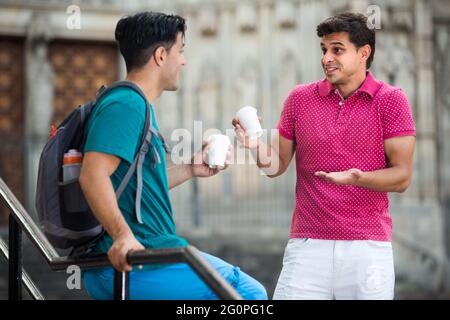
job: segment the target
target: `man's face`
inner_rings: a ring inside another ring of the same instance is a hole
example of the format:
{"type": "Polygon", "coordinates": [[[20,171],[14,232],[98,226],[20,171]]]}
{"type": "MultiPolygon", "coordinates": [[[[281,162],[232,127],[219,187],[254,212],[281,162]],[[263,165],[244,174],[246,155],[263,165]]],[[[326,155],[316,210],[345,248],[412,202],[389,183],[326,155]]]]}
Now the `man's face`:
{"type": "Polygon", "coordinates": [[[337,33],[332,33],[322,37],[321,46],[323,55],[322,60],[322,66],[326,77],[329,82],[334,85],[345,84],[356,74],[366,69],[366,60],[364,57],[363,51],[368,49],[368,45],[358,49],[349,39],[349,34],[346,32],[341,32],[337,33]]]}
{"type": "Polygon", "coordinates": [[[178,89],[180,76],[179,74],[181,67],[185,65],[187,62],[184,56],[184,43],[182,33],[178,33],[176,42],[174,44],[167,53],[166,60],[164,64],[162,73],[164,90],[170,91],[174,91],[178,89]]]}

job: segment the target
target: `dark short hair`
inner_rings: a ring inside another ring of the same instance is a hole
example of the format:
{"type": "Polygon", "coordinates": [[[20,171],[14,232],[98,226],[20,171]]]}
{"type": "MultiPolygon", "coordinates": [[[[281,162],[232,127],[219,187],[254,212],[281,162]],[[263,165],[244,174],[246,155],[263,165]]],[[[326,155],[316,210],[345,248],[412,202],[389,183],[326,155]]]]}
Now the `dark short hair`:
{"type": "Polygon", "coordinates": [[[185,19],[177,15],[167,15],[162,13],[152,12],[143,12],[130,16],[126,16],[120,19],[116,26],[115,35],[121,53],[124,58],[128,72],[134,69],[138,69],[144,66],[153,54],[156,49],[162,46],[168,50],[173,46],[177,38],[177,34],[181,32],[183,37],[186,29],[185,19]]]}
{"type": "Polygon", "coordinates": [[[367,24],[367,17],[362,14],[346,12],[348,13],[342,13],[326,19],[317,26],[317,35],[320,37],[333,33],[341,32],[345,32],[349,33],[349,39],[358,49],[364,45],[369,44],[371,48],[371,53],[366,62],[366,69],[369,69],[373,60],[375,52],[375,32],[374,28],[369,28],[367,24]]]}

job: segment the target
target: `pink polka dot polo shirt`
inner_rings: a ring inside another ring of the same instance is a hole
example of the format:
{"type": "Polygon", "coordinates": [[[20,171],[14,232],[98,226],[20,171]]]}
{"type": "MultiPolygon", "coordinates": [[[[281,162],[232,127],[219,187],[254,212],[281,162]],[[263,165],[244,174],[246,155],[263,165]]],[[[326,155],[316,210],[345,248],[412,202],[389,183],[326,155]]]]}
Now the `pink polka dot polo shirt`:
{"type": "Polygon", "coordinates": [[[336,240],[367,240],[392,241],[392,220],[389,213],[388,194],[360,187],[334,184],[326,181],[314,175],[316,171],[334,172],[357,168],[363,171],[373,171],[385,168],[389,165],[385,156],[383,141],[394,136],[415,135],[415,128],[410,106],[404,93],[398,88],[379,81],[368,70],[366,78],[361,87],[343,102],[340,96],[334,88],[326,79],[313,83],[296,86],[286,99],[277,128],[282,136],[296,142],[296,165],[297,173],[296,196],[296,206],[293,214],[290,234],[291,238],[301,237],[336,240]]]}

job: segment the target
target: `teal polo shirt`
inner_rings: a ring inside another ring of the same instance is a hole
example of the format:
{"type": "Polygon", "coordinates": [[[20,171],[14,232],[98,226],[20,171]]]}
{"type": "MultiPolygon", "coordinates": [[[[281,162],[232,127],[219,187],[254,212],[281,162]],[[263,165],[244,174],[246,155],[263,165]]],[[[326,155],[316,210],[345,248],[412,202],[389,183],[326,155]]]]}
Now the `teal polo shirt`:
{"type": "MultiPolygon", "coordinates": [[[[142,139],[146,115],[146,103],[143,97],[133,90],[125,87],[114,89],[100,100],[92,111],[87,126],[87,137],[84,152],[95,151],[113,155],[121,159],[119,166],[111,177],[111,181],[116,191],[125,176],[139,149],[142,139]]],[[[161,164],[155,164],[151,147],[143,165],[143,183],[141,209],[142,224],[137,221],[135,210],[135,200],[137,185],[136,173],[133,175],[118,202],[120,210],[137,240],[146,248],[161,248],[187,246],[187,241],[177,235],[170,201],[165,159],[165,152],[162,141],[153,135],[150,143],[155,146],[161,159],[161,164]]],[[[113,243],[112,239],[107,233],[98,240],[94,248],[94,252],[107,252],[113,243]]],[[[150,105],[153,122],[153,126],[159,131],[153,109],[150,105]]]]}

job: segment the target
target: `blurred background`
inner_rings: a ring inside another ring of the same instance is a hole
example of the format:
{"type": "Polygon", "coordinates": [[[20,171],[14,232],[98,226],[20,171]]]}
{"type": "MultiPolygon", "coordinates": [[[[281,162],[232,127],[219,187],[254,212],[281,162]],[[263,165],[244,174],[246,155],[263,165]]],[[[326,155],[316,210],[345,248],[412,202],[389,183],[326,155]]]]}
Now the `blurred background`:
{"type": "MultiPolygon", "coordinates": [[[[194,133],[194,121],[202,121],[203,132],[212,127],[224,131],[231,128],[231,119],[240,106],[255,105],[264,119],[264,128],[270,129],[276,126],[285,97],[296,84],[311,82],[323,78],[320,62],[321,53],[315,28],[322,20],[336,13],[350,11],[363,13],[378,22],[376,50],[372,71],[377,78],[403,88],[412,106],[417,132],[413,182],[406,193],[390,195],[390,212],[393,218],[393,238],[396,274],[396,299],[450,299],[450,81],[450,0],[392,0],[388,1],[328,0],[163,0],[129,1],[107,0],[72,1],[36,0],[0,0],[0,175],[33,216],[37,167],[40,153],[48,137],[51,124],[56,125],[77,106],[91,99],[100,86],[125,78],[125,66],[114,40],[114,29],[121,16],[139,11],[157,11],[180,14],[187,19],[186,48],[187,66],[181,71],[181,88],[175,92],[165,92],[154,105],[159,126],[169,143],[177,144],[172,130],[184,128],[194,133]]],[[[295,202],[295,168],[293,164],[283,176],[273,180],[261,175],[246,153],[236,145],[235,162],[247,159],[247,164],[235,164],[218,176],[208,179],[194,179],[171,191],[177,230],[199,249],[216,255],[240,267],[263,283],[271,297],[279,275],[295,202]]],[[[52,272],[29,242],[24,239],[25,266],[46,297],[52,299],[86,299],[83,290],[69,290],[66,286],[67,274],[52,272]]],[[[0,299],[7,298],[7,264],[0,260],[0,299]]],[[[0,234],[7,240],[8,210],[0,204],[0,234]]]]}

